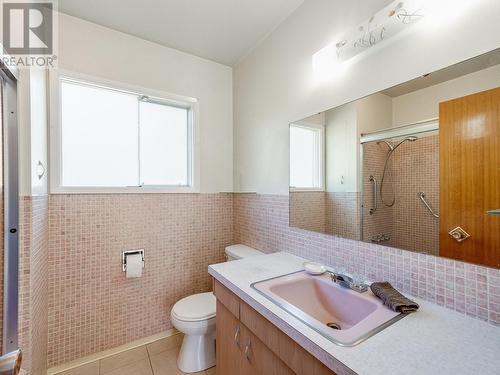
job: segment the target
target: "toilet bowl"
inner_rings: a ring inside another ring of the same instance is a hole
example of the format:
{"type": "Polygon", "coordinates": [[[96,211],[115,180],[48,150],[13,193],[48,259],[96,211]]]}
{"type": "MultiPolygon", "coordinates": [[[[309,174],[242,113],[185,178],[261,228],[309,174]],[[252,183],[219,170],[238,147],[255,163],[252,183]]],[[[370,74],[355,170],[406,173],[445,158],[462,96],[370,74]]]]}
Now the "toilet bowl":
{"type": "Polygon", "coordinates": [[[174,306],[171,312],[171,321],[174,327],[185,335],[177,361],[178,368],[182,371],[187,373],[196,372],[215,366],[215,330],[216,300],[212,292],[208,292],[189,296],[178,301],[174,306]]]}
{"type": "MultiPolygon", "coordinates": [[[[212,292],[206,292],[192,295],[179,300],[172,309],[170,316],[172,324],[176,329],[184,334],[184,337],[177,361],[177,366],[182,372],[189,373],[202,371],[215,366],[216,309],[216,299],[212,292]]],[[[244,245],[233,245],[226,247],[225,251],[228,261],[240,259],[263,254],[262,252],[244,245]]]]}

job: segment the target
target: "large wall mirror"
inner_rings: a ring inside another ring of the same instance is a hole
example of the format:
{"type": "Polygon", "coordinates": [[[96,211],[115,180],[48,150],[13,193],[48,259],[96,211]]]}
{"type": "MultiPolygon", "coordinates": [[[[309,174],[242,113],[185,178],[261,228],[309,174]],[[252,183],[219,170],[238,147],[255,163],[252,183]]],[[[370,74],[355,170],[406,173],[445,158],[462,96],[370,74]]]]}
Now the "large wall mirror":
{"type": "Polygon", "coordinates": [[[500,266],[500,49],[298,121],[290,123],[290,226],[387,246],[447,257],[494,267],[500,266]]]}

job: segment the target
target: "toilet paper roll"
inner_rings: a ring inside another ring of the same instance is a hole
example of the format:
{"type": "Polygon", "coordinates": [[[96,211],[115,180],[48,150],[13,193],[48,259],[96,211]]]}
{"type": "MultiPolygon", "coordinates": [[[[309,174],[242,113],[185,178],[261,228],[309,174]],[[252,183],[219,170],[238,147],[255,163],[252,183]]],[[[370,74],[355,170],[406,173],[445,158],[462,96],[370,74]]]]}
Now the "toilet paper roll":
{"type": "Polygon", "coordinates": [[[133,254],[131,255],[127,255],[126,260],[126,277],[129,278],[137,278],[142,276],[142,258],[141,254],[133,254]]]}

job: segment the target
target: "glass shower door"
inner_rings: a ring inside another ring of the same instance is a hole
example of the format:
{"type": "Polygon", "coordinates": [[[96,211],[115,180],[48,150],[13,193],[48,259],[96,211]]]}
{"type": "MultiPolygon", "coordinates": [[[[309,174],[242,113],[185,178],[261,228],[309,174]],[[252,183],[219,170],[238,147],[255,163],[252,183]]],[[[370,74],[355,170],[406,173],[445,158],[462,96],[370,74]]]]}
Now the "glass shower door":
{"type": "Polygon", "coordinates": [[[2,355],[0,359],[0,375],[15,375],[20,371],[21,353],[18,347],[18,297],[19,271],[18,267],[19,259],[19,204],[18,181],[18,137],[17,114],[17,78],[6,66],[0,65],[0,127],[1,131],[0,146],[0,238],[0,281],[3,285],[0,289],[1,296],[0,301],[1,309],[0,309],[2,324],[0,329],[2,340],[1,344],[2,355]]]}

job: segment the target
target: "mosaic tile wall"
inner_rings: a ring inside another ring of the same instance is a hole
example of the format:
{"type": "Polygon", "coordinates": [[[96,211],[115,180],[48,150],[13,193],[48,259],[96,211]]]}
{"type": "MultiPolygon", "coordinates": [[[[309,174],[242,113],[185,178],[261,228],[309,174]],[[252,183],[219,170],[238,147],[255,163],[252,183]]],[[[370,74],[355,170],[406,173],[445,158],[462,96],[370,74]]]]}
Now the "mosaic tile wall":
{"type": "Polygon", "coordinates": [[[361,194],[356,192],[326,192],[326,233],[352,239],[361,240],[361,235],[360,231],[361,223],[360,207],[361,201],[361,194]]]}
{"type": "Polygon", "coordinates": [[[465,263],[424,254],[406,251],[292,228],[288,227],[288,195],[235,194],[233,204],[234,226],[234,242],[246,244],[266,252],[286,251],[339,268],[347,269],[347,272],[363,276],[369,280],[385,280],[390,282],[397,288],[407,293],[478,319],[500,326],[500,270],[465,263]]]}
{"type": "Polygon", "coordinates": [[[206,269],[209,264],[224,261],[224,247],[233,243],[244,243],[267,252],[286,251],[342,268],[371,280],[387,280],[403,291],[465,314],[500,326],[500,271],[454,261],[292,228],[288,224],[288,196],[247,194],[181,194],[121,195],[56,195],[48,197],[26,197],[21,200],[21,238],[20,345],[25,353],[24,370],[31,374],[42,374],[47,368],[161,332],[171,327],[168,314],[175,301],[189,294],[209,290],[210,282],[206,269]],[[126,279],[121,269],[121,250],[145,248],[147,266],[141,279],[126,279]]]}
{"type": "Polygon", "coordinates": [[[19,289],[19,346],[23,352],[23,359],[22,366],[25,373],[32,375],[45,375],[47,366],[47,341],[48,287],[49,283],[48,268],[48,196],[38,196],[34,197],[21,197],[20,202],[20,243],[19,272],[20,276],[19,289]]]}
{"type": "Polygon", "coordinates": [[[391,245],[399,248],[420,251],[424,250],[431,254],[437,255],[439,251],[439,219],[434,217],[426,208],[417,195],[418,192],[424,192],[428,203],[435,211],[439,212],[439,135],[420,137],[416,142],[405,142],[394,154],[394,159],[392,165],[394,183],[395,201],[393,208],[393,233],[394,237],[391,245]]]}
{"type": "Polygon", "coordinates": [[[290,204],[290,226],[318,232],[327,233],[326,222],[326,197],[324,191],[308,192],[290,192],[289,196],[290,204]]]}
{"type": "Polygon", "coordinates": [[[364,201],[363,238],[368,241],[374,236],[381,234],[387,234],[391,239],[384,244],[399,248],[437,255],[439,251],[439,220],[430,214],[416,194],[424,191],[428,202],[437,212],[439,207],[439,139],[438,135],[419,137],[416,142],[405,142],[394,153],[389,162],[384,184],[385,202],[390,202],[394,196],[396,201],[392,207],[388,207],[382,203],[380,190],[383,170],[388,149],[386,145],[382,143],[371,142],[363,146],[363,187],[365,192],[364,201]],[[377,203],[378,208],[372,216],[368,211],[374,206],[372,188],[372,182],[368,181],[371,174],[377,179],[379,191],[377,203]]]}
{"type": "MultiPolygon", "coordinates": [[[[363,145],[363,166],[362,170],[363,174],[362,180],[363,188],[363,206],[362,237],[364,241],[370,242],[371,239],[382,235],[386,235],[392,238],[393,234],[393,219],[392,208],[384,205],[381,200],[380,193],[380,184],[382,180],[383,170],[387,153],[387,147],[384,143],[378,144],[375,142],[371,142],[363,145]],[[369,180],[372,175],[375,179],[377,184],[377,200],[375,203],[373,190],[374,186],[374,182],[369,180]],[[375,209],[371,215],[370,212],[373,209],[375,209]]],[[[392,181],[392,170],[389,168],[386,174],[387,181],[392,181]]],[[[389,240],[384,242],[390,244],[389,240]]]]}
{"type": "Polygon", "coordinates": [[[359,213],[360,197],[361,193],[351,192],[308,192],[304,191],[302,192],[290,192],[289,196],[290,206],[290,226],[307,230],[328,234],[333,234],[352,239],[360,240],[360,232],[361,218],[359,213]]]}
{"type": "Polygon", "coordinates": [[[48,366],[50,367],[164,331],[172,327],[169,318],[169,313],[174,303],[181,298],[191,294],[209,290],[212,286],[207,271],[208,264],[224,261],[224,247],[233,243],[232,194],[223,194],[121,194],[99,195],[54,195],[50,196],[49,285],[48,348],[48,366]],[[129,249],[145,249],[145,267],[142,278],[127,279],[121,267],[121,252],[129,249]]]}

